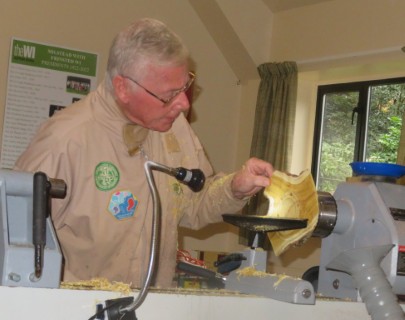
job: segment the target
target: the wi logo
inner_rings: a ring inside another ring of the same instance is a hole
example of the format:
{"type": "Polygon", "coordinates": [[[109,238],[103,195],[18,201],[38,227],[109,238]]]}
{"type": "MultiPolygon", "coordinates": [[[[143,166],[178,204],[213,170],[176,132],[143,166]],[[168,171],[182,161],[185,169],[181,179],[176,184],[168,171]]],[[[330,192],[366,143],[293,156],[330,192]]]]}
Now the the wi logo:
{"type": "Polygon", "coordinates": [[[34,46],[16,44],[14,47],[14,57],[16,57],[26,59],[34,60],[35,58],[36,47],[34,46]]]}

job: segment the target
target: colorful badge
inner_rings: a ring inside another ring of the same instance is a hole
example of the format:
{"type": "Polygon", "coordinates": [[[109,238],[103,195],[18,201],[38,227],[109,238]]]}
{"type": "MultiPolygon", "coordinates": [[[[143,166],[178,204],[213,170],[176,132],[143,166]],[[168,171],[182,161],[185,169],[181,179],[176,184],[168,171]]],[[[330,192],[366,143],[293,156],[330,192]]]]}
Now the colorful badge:
{"type": "Polygon", "coordinates": [[[94,173],[94,177],[96,186],[99,190],[104,191],[108,191],[116,187],[119,181],[120,177],[119,172],[116,166],[110,162],[100,162],[96,167],[94,173]]]}
{"type": "Polygon", "coordinates": [[[127,190],[117,191],[112,194],[108,208],[108,210],[116,219],[121,220],[128,218],[133,217],[139,201],[135,198],[131,192],[127,190]]]}

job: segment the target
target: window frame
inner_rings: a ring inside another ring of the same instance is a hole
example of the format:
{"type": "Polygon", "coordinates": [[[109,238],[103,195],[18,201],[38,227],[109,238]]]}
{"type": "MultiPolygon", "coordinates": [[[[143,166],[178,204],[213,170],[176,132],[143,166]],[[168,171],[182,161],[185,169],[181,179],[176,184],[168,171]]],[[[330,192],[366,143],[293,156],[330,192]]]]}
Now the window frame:
{"type": "Polygon", "coordinates": [[[405,83],[405,77],[394,77],[396,78],[391,78],[375,80],[352,82],[323,85],[318,86],[317,93],[315,120],[314,126],[313,145],[311,167],[311,172],[314,180],[318,186],[319,165],[321,153],[321,149],[322,127],[324,112],[323,108],[324,104],[324,97],[326,94],[335,93],[351,92],[355,91],[359,92],[359,96],[357,109],[356,132],[354,156],[353,161],[364,161],[365,153],[369,113],[370,89],[372,86],[396,84],[405,83]]]}

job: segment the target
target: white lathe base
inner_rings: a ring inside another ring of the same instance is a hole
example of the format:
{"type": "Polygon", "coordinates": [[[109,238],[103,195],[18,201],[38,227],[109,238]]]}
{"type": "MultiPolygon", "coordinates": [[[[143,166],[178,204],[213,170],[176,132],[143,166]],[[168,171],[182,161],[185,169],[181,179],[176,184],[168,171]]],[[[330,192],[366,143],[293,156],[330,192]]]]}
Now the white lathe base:
{"type": "MultiPolygon", "coordinates": [[[[364,304],[355,302],[317,300],[315,305],[297,305],[259,297],[234,295],[203,295],[176,293],[160,293],[150,292],[136,313],[139,320],[197,320],[201,319],[220,320],[228,319],[237,320],[256,319],[254,320],[285,319],[354,320],[371,319],[367,312],[364,304]]],[[[15,288],[0,286],[0,309],[1,319],[21,319],[62,320],[66,319],[85,320],[89,318],[95,313],[96,305],[106,300],[121,297],[120,293],[115,292],[76,290],[31,288],[19,287],[15,288]]]]}

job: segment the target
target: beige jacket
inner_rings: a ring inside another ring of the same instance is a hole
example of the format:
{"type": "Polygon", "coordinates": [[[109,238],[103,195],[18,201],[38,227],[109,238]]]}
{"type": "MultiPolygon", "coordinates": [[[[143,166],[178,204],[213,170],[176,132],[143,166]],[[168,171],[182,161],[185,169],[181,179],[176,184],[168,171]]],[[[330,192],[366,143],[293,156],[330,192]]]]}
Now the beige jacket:
{"type": "Polygon", "coordinates": [[[166,174],[154,170],[154,175],[162,205],[162,222],[160,252],[156,285],[162,287],[171,285],[175,269],[177,244],[177,227],[200,228],[210,223],[221,221],[221,214],[237,212],[246,203],[233,198],[230,189],[231,175],[215,175],[200,143],[183,115],[179,116],[169,131],[165,133],[150,131],[136,125],[131,125],[119,110],[112,97],[102,83],[96,90],[83,99],[55,115],[43,124],[27,149],[16,162],[16,170],[45,172],[49,177],[63,179],[68,187],[66,198],[52,200],[52,218],[65,259],[64,280],[69,281],[90,279],[96,277],[105,277],[112,281],[123,281],[137,287],[141,285],[146,274],[149,255],[152,213],[153,207],[143,165],[147,159],[172,167],[201,168],[207,177],[206,185],[201,192],[195,193],[166,174]]]}

